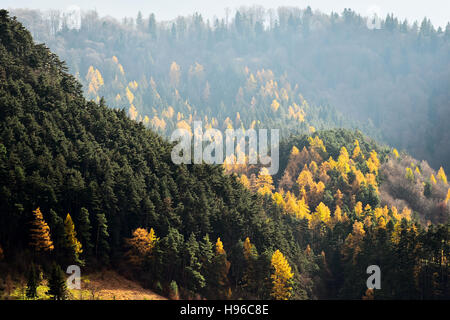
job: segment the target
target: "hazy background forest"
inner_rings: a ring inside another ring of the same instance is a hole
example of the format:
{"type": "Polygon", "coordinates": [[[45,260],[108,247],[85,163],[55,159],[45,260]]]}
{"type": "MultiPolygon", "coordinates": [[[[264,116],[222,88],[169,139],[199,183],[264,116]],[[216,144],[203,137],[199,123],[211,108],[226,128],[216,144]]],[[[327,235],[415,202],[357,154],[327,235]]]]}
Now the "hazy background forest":
{"type": "Polygon", "coordinates": [[[306,131],[312,126],[318,129],[329,127],[356,127],[380,141],[410,152],[414,157],[427,160],[436,170],[439,166],[450,167],[450,152],[448,123],[450,119],[449,101],[450,83],[450,25],[436,28],[428,18],[421,21],[402,21],[391,15],[382,18],[381,29],[368,30],[366,18],[349,9],[328,15],[308,8],[281,7],[270,11],[257,6],[231,11],[228,17],[207,21],[199,14],[179,17],[172,21],[159,21],[155,15],[144,16],[140,13],[119,21],[111,17],[103,17],[94,11],[81,13],[81,26],[70,26],[57,11],[15,10],[11,11],[31,32],[37,42],[43,42],[68,63],[69,69],[82,82],[87,97],[95,99],[104,95],[109,106],[126,109],[132,117],[163,131],[170,130],[182,119],[189,124],[193,117],[220,127],[229,125],[250,127],[252,120],[261,121],[265,127],[277,125],[284,129],[306,131]],[[271,103],[277,101],[281,108],[271,103]]]}

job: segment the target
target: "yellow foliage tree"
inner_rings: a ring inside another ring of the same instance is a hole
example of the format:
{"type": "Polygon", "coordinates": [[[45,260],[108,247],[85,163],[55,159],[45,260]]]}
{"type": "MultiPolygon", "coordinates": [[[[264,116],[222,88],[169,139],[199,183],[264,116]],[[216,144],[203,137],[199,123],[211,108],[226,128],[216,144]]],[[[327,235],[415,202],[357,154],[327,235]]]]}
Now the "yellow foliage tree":
{"type": "Polygon", "coordinates": [[[274,189],[272,176],[269,174],[268,169],[264,167],[264,168],[261,169],[256,182],[257,189],[259,193],[264,194],[271,194],[274,189]]]}
{"type": "Polygon", "coordinates": [[[68,213],[64,222],[65,228],[66,245],[67,247],[72,249],[75,256],[78,257],[79,254],[83,252],[81,243],[80,243],[76,237],[76,233],[74,224],[72,219],[69,213],[68,213]]]}
{"type": "Polygon", "coordinates": [[[320,203],[316,208],[315,212],[312,215],[310,223],[310,228],[314,228],[322,222],[323,222],[328,225],[331,221],[331,213],[329,208],[322,202],[320,202],[320,203]]]}
{"type": "Polygon", "coordinates": [[[358,255],[361,251],[361,246],[365,233],[364,227],[362,222],[355,221],[353,225],[353,229],[352,233],[348,235],[345,241],[345,244],[342,250],[345,257],[348,258],[352,257],[353,264],[356,264],[356,259],[358,255]]]}
{"type": "Polygon", "coordinates": [[[359,156],[361,152],[359,144],[359,141],[357,140],[354,141],[354,146],[355,146],[353,151],[352,158],[355,159],[359,156]]]}
{"type": "Polygon", "coordinates": [[[437,175],[438,179],[442,181],[445,184],[447,184],[447,179],[446,175],[442,166],[441,166],[439,170],[437,175]]]}
{"type": "Polygon", "coordinates": [[[172,86],[176,87],[179,85],[180,77],[180,67],[175,61],[171,63],[170,69],[169,76],[172,86]]]}
{"type": "Polygon", "coordinates": [[[49,252],[53,250],[54,246],[50,236],[50,229],[44,219],[39,207],[33,212],[34,218],[32,222],[32,228],[30,229],[31,235],[31,244],[35,249],[37,251],[49,252]]]}
{"type": "Polygon", "coordinates": [[[404,170],[406,170],[405,178],[410,181],[413,182],[414,182],[415,179],[414,174],[411,168],[408,167],[404,170]]]}
{"type": "Polygon", "coordinates": [[[126,90],[126,96],[131,106],[132,102],[133,104],[134,99],[134,95],[128,87],[127,85],[126,90]]]}
{"type": "Polygon", "coordinates": [[[315,138],[310,137],[309,136],[308,141],[310,145],[311,149],[316,149],[314,150],[318,151],[326,152],[326,149],[322,140],[317,136],[313,137],[315,138]]]}
{"type": "Polygon", "coordinates": [[[218,238],[215,246],[216,254],[219,255],[226,254],[225,250],[224,249],[223,244],[219,236],[218,238]]]}
{"type": "Polygon", "coordinates": [[[436,178],[435,178],[434,174],[431,174],[430,179],[430,181],[434,184],[438,183],[437,182],[436,178]]]}
{"type": "Polygon", "coordinates": [[[337,165],[337,167],[338,171],[345,175],[350,171],[349,156],[347,149],[344,147],[343,146],[340,150],[340,154],[338,158],[337,165]]]}
{"type": "Polygon", "coordinates": [[[273,274],[271,276],[273,286],[271,294],[272,297],[277,300],[287,300],[291,297],[292,291],[291,281],[294,275],[289,264],[287,260],[282,253],[277,249],[272,256],[271,265],[274,270],[273,274]]]}
{"type": "Polygon", "coordinates": [[[306,166],[305,164],[305,166],[299,175],[296,181],[300,191],[302,187],[305,188],[310,188],[314,183],[312,174],[306,166]]]}
{"type": "Polygon", "coordinates": [[[393,153],[396,159],[400,158],[399,157],[399,154],[397,150],[397,149],[394,148],[393,151],[393,153]]]}
{"type": "Polygon", "coordinates": [[[276,99],[274,99],[271,104],[271,107],[274,112],[275,112],[279,109],[280,105],[276,99]]]}
{"type": "Polygon", "coordinates": [[[151,254],[154,247],[159,240],[156,236],[155,232],[153,228],[150,229],[150,232],[143,228],[138,228],[133,232],[132,237],[133,238],[127,239],[127,243],[131,249],[127,253],[131,263],[136,265],[140,265],[145,257],[151,254]]]}
{"type": "Polygon", "coordinates": [[[354,209],[356,214],[358,215],[356,216],[361,216],[361,215],[363,211],[363,206],[361,202],[359,200],[356,204],[354,209]]]}

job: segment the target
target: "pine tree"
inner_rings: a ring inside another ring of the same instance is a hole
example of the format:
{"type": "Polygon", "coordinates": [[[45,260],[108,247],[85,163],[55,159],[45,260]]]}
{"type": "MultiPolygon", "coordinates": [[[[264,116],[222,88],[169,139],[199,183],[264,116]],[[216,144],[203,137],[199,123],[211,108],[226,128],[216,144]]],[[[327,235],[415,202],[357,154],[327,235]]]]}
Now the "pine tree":
{"type": "Polygon", "coordinates": [[[83,248],[85,258],[86,257],[91,256],[93,247],[93,245],[91,241],[91,228],[88,210],[86,208],[82,207],[80,211],[80,213],[78,221],[78,230],[79,238],[83,248]]]}
{"type": "Polygon", "coordinates": [[[277,249],[272,256],[271,263],[273,270],[271,277],[273,286],[271,294],[271,298],[272,297],[277,300],[287,300],[291,297],[292,291],[292,279],[294,275],[288,262],[282,253],[277,249]]]}
{"type": "Polygon", "coordinates": [[[201,269],[202,265],[200,261],[200,247],[197,241],[194,233],[191,234],[188,240],[185,244],[184,253],[184,266],[185,264],[184,272],[184,276],[187,288],[193,293],[198,292],[206,286],[206,282],[205,278],[201,273],[201,269]]]}
{"type": "Polygon", "coordinates": [[[50,236],[50,229],[45,221],[39,207],[33,212],[34,216],[34,220],[32,222],[32,228],[30,229],[31,235],[31,244],[35,249],[37,251],[49,252],[53,250],[54,246],[50,236]]]}
{"type": "Polygon", "coordinates": [[[256,270],[256,265],[258,258],[258,253],[255,246],[251,242],[248,236],[243,243],[243,253],[246,264],[246,268],[244,272],[243,279],[243,285],[248,291],[253,293],[257,291],[258,281],[256,270]]]}
{"type": "Polygon", "coordinates": [[[61,261],[63,250],[65,246],[65,239],[64,222],[62,218],[51,208],[49,212],[50,214],[49,225],[52,232],[52,236],[54,247],[53,253],[57,261],[61,261]]]}
{"type": "Polygon", "coordinates": [[[206,283],[205,287],[200,291],[206,295],[210,290],[210,286],[212,283],[213,274],[213,270],[212,265],[214,256],[214,252],[213,248],[214,244],[211,242],[208,234],[207,233],[199,244],[200,251],[199,252],[199,261],[201,265],[200,273],[205,277],[205,281],[206,283]]]}
{"type": "Polygon", "coordinates": [[[213,279],[213,285],[216,289],[217,294],[217,298],[229,298],[229,289],[228,274],[230,267],[230,263],[227,259],[227,255],[220,237],[217,240],[215,247],[215,254],[213,258],[212,265],[213,279]]]}
{"type": "Polygon", "coordinates": [[[39,284],[39,276],[33,263],[32,263],[30,268],[29,270],[27,284],[26,296],[29,298],[33,299],[38,296],[37,295],[37,288],[39,284]]]}
{"type": "Polygon", "coordinates": [[[105,214],[101,213],[96,215],[97,221],[97,228],[96,241],[95,254],[96,258],[100,260],[101,262],[105,264],[109,263],[109,251],[110,249],[108,241],[109,235],[108,231],[107,220],[105,214]]]}
{"type": "Polygon", "coordinates": [[[67,296],[67,291],[66,278],[64,273],[59,265],[55,264],[54,264],[49,278],[48,281],[49,291],[48,289],[47,294],[51,296],[55,300],[65,300],[67,296]]]}

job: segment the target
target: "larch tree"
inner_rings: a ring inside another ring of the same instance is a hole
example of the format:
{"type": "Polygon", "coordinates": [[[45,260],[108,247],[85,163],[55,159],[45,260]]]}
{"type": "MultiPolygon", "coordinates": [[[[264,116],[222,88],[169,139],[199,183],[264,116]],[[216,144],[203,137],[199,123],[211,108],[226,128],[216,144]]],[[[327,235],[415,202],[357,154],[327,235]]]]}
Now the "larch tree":
{"type": "Polygon", "coordinates": [[[133,233],[131,238],[127,239],[127,243],[130,248],[126,255],[129,257],[131,263],[135,265],[140,266],[146,257],[148,257],[152,252],[158,240],[159,240],[156,236],[155,232],[152,227],[149,233],[146,229],[141,228],[137,228],[133,233]]]}
{"type": "Polygon", "coordinates": [[[449,202],[450,198],[450,189],[449,187],[445,200],[445,204],[447,204],[449,202]]]}
{"type": "Polygon", "coordinates": [[[414,174],[411,168],[408,167],[404,170],[406,171],[405,176],[405,178],[411,182],[414,182],[415,178],[414,174]]]}
{"type": "Polygon", "coordinates": [[[443,167],[441,166],[438,172],[437,177],[440,180],[445,184],[449,183],[447,182],[447,178],[445,173],[443,167]]]}
{"type": "Polygon", "coordinates": [[[310,221],[309,222],[310,228],[316,228],[322,222],[326,224],[327,226],[331,221],[331,213],[329,208],[322,202],[320,202],[320,203],[316,208],[316,209],[313,214],[312,212],[312,217],[310,221]]]}
{"type": "Polygon", "coordinates": [[[64,224],[65,234],[65,246],[67,250],[69,259],[74,262],[81,263],[79,256],[83,251],[82,249],[82,245],[78,240],[76,236],[75,226],[71,217],[69,213],[68,213],[65,220],[64,224]]]}
{"type": "Polygon", "coordinates": [[[291,297],[293,288],[292,287],[292,279],[294,275],[289,264],[287,260],[282,253],[277,249],[272,256],[271,263],[273,270],[271,277],[273,286],[272,288],[271,297],[277,300],[287,300],[291,297]]]}
{"type": "Polygon", "coordinates": [[[32,228],[30,229],[31,235],[31,242],[30,244],[34,247],[36,251],[49,252],[53,250],[54,246],[50,236],[50,229],[48,225],[45,221],[39,207],[33,211],[34,218],[32,222],[32,228]]]}
{"type": "Polygon", "coordinates": [[[256,182],[257,190],[259,193],[264,194],[271,194],[274,189],[272,176],[269,173],[267,168],[262,168],[258,176],[258,178],[256,182]]]}

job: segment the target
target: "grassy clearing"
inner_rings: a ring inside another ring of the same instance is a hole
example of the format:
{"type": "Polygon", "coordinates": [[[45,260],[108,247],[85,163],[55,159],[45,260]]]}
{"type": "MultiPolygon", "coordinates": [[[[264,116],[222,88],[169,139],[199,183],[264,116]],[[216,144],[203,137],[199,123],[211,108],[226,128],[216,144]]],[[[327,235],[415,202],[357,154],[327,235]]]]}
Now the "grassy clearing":
{"type": "MultiPolygon", "coordinates": [[[[104,272],[93,273],[81,278],[81,289],[68,289],[68,299],[73,300],[162,300],[167,299],[150,290],[144,289],[137,283],[127,279],[113,271],[102,271],[104,272]]],[[[19,300],[29,299],[26,296],[26,283],[22,281],[16,283],[8,299],[19,300]]],[[[37,289],[37,297],[33,300],[47,300],[51,297],[46,293],[49,289],[46,280],[43,280],[37,289]]]]}

